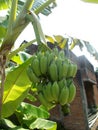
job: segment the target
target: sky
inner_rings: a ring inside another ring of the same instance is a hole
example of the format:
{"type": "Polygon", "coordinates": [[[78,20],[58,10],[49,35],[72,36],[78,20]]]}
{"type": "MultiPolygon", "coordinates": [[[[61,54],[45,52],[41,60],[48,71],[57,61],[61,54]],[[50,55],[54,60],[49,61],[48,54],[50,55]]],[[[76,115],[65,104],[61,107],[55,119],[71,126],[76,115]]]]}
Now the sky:
{"type": "Polygon", "coordinates": [[[58,2],[58,7],[53,10],[52,14],[47,17],[47,18],[43,16],[42,23],[45,32],[50,34],[57,33],[65,34],[65,33],[74,37],[75,37],[86,40],[92,42],[94,44],[98,42],[98,4],[94,4],[82,2],[81,0],[57,0],[58,2]]]}
{"type": "MultiPolygon", "coordinates": [[[[66,34],[72,37],[81,39],[82,40],[89,41],[98,51],[98,4],[96,4],[86,3],[80,0],[57,0],[57,7],[51,11],[53,12],[48,16],[40,15],[40,20],[43,30],[44,33],[48,35],[55,35],[57,34],[62,35],[66,34]]],[[[97,67],[98,62],[96,62],[92,56],[86,52],[85,48],[83,52],[81,52],[80,53],[79,48],[76,47],[73,51],[78,56],[83,54],[87,56],[87,57],[94,66],[95,67],[97,67]]],[[[30,24],[28,27],[28,28],[25,29],[24,34],[22,34],[19,39],[20,41],[20,38],[22,43],[22,36],[25,35],[25,39],[29,41],[30,40],[32,40],[33,33],[33,29],[30,24]],[[27,32],[30,32],[28,36],[27,33],[27,32]]]]}
{"type": "MultiPolygon", "coordinates": [[[[57,8],[54,9],[51,15],[50,14],[47,18],[44,16],[42,17],[42,21],[41,23],[45,33],[49,34],[62,34],[62,35],[66,34],[70,36],[78,38],[83,40],[88,41],[93,45],[96,50],[98,50],[98,4],[96,4],[86,3],[80,0],[57,0],[58,5],[57,8]]],[[[82,53],[77,46],[73,51],[77,56],[82,55],[84,54],[94,66],[96,68],[98,66],[98,62],[96,62],[94,58],[89,54],[87,52],[85,48],[84,48],[82,53]]]]}

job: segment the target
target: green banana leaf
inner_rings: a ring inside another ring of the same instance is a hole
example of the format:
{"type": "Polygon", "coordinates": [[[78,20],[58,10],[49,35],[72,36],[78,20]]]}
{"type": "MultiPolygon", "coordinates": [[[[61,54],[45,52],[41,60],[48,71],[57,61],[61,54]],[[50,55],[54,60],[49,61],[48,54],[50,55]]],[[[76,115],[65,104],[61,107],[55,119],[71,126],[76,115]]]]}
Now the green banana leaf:
{"type": "Polygon", "coordinates": [[[12,128],[16,127],[10,120],[6,119],[0,119],[0,128],[5,129],[3,128],[9,129],[7,128],[12,128]]]}
{"type": "Polygon", "coordinates": [[[35,128],[39,129],[52,130],[57,130],[57,126],[56,122],[51,121],[40,118],[36,119],[30,126],[30,129],[35,129],[35,128]]]}
{"type": "Polygon", "coordinates": [[[8,9],[11,5],[11,1],[13,0],[0,0],[0,10],[8,9]]]}
{"type": "Polygon", "coordinates": [[[23,43],[20,47],[15,50],[11,52],[10,53],[7,57],[8,60],[12,60],[10,59],[15,56],[15,55],[21,51],[22,51],[29,46],[35,42],[36,42],[36,39],[35,39],[31,41],[26,43],[26,44],[23,43]]]}
{"type": "Polygon", "coordinates": [[[23,102],[22,102],[20,106],[18,108],[15,113],[19,122],[20,122],[21,126],[27,126],[27,128],[30,128],[30,126],[32,123],[33,122],[38,118],[42,118],[46,119],[49,118],[50,115],[49,112],[46,111],[46,110],[39,107],[35,106],[34,105],[23,102]]]}
{"type": "Polygon", "coordinates": [[[83,0],[81,1],[87,2],[94,3],[98,4],[98,0],[83,0]]]}
{"type": "MultiPolygon", "coordinates": [[[[52,9],[56,7],[57,5],[55,0],[34,0],[34,5],[33,3],[32,9],[36,12],[38,13],[36,14],[41,13],[42,13],[42,14],[47,16],[48,15],[52,13],[52,9]],[[46,5],[46,3],[47,3],[47,4],[46,5]]],[[[19,9],[20,11],[23,5],[26,1],[27,0],[19,0],[18,3],[19,9]]]]}
{"type": "Polygon", "coordinates": [[[14,71],[9,72],[6,78],[4,86],[4,91],[3,102],[2,111],[2,115],[3,119],[5,117],[7,117],[14,113],[14,112],[23,99],[25,98],[31,85],[31,82],[30,82],[26,73],[26,69],[31,61],[33,59],[31,58],[25,62],[18,67],[13,70],[14,71]]]}
{"type": "Polygon", "coordinates": [[[49,42],[58,46],[63,49],[65,48],[67,43],[68,43],[68,38],[66,38],[60,35],[56,35],[50,36],[46,35],[45,37],[46,37],[47,42],[49,42]]]}
{"type": "Polygon", "coordinates": [[[30,130],[28,129],[22,128],[21,126],[17,126],[12,123],[9,119],[1,119],[0,122],[0,129],[5,130],[30,130]]]}
{"type": "MultiPolygon", "coordinates": [[[[44,8],[40,7],[43,6],[47,2],[47,0],[34,0],[34,3],[32,8],[33,10],[38,10],[39,8],[41,8],[40,11],[42,14],[47,15],[51,14],[53,12],[51,10],[54,8],[58,5],[56,4],[55,0],[50,0],[50,2],[49,3],[51,4],[52,3],[52,6],[50,5],[49,4],[45,7],[44,8]]],[[[11,7],[12,0],[0,0],[0,10],[5,10],[5,9],[8,9],[9,7],[11,7]]],[[[22,7],[23,7],[23,5],[26,2],[26,0],[20,0],[18,1],[18,10],[21,10],[22,7]]],[[[49,0],[48,1],[49,1],[49,0]]]]}
{"type": "Polygon", "coordinates": [[[25,52],[22,51],[20,52],[11,58],[11,60],[15,62],[17,64],[21,64],[31,57],[31,55],[25,52]]]}
{"type": "Polygon", "coordinates": [[[24,117],[23,119],[26,120],[31,120],[37,118],[49,118],[50,114],[45,110],[41,108],[34,105],[28,103],[22,102],[20,106],[18,107],[17,111],[18,113],[18,111],[22,113],[24,117]]]}
{"type": "Polygon", "coordinates": [[[14,128],[10,128],[9,130],[28,130],[30,129],[26,129],[19,126],[18,126],[14,128]]]}

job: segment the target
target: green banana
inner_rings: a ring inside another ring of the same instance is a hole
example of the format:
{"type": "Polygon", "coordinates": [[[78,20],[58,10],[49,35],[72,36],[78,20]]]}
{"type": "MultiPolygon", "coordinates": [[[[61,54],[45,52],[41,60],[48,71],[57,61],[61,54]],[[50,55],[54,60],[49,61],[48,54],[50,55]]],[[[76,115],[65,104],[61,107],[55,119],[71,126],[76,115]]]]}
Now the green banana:
{"type": "Polygon", "coordinates": [[[74,100],[76,93],[76,88],[73,82],[68,86],[69,92],[68,103],[70,103],[74,100]]]}
{"type": "Polygon", "coordinates": [[[65,59],[65,54],[64,50],[61,50],[59,53],[58,57],[62,59],[65,59]]]}
{"type": "Polygon", "coordinates": [[[59,91],[61,92],[64,86],[65,86],[65,82],[67,85],[66,79],[61,79],[63,80],[58,81],[59,89],[60,87],[59,91]]]}
{"type": "Polygon", "coordinates": [[[75,76],[77,72],[77,65],[75,64],[73,64],[73,70],[72,77],[76,77],[75,76]]]}
{"type": "Polygon", "coordinates": [[[66,79],[67,75],[69,66],[68,65],[68,61],[66,60],[64,60],[62,66],[63,75],[62,73],[63,77],[65,77],[66,79]]]}
{"type": "Polygon", "coordinates": [[[67,74],[67,78],[73,77],[71,78],[75,77],[77,70],[77,65],[72,63],[69,63],[68,73],[67,74]]]}
{"type": "Polygon", "coordinates": [[[66,83],[65,81],[64,86],[61,90],[59,97],[59,102],[61,105],[65,105],[68,101],[69,94],[69,90],[66,84],[66,83]]]}
{"type": "Polygon", "coordinates": [[[69,68],[68,66],[67,78],[72,78],[73,68],[73,64],[71,63],[68,64],[69,68]]]}
{"type": "Polygon", "coordinates": [[[53,97],[55,102],[58,103],[59,93],[59,86],[56,80],[51,87],[51,93],[53,97]]]}
{"type": "Polygon", "coordinates": [[[43,86],[43,89],[42,91],[45,98],[48,102],[52,102],[52,100],[51,101],[49,97],[51,96],[51,93],[48,92],[50,91],[50,88],[47,89],[47,85],[45,85],[43,86]],[[48,89],[49,89],[49,90],[48,89]],[[48,91],[47,90],[48,90],[48,91]]]}
{"type": "Polygon", "coordinates": [[[57,47],[53,49],[53,53],[58,57],[59,53],[58,48],[57,47]]]}
{"type": "Polygon", "coordinates": [[[59,81],[58,80],[59,90],[59,96],[62,90],[65,85],[64,83],[66,80],[67,79],[63,79],[59,81]],[[65,81],[64,82],[64,80],[65,80],[65,81]]]}
{"type": "Polygon", "coordinates": [[[33,70],[36,75],[37,76],[39,76],[37,77],[41,76],[40,67],[38,58],[35,58],[31,64],[31,66],[33,70]]]}
{"type": "Polygon", "coordinates": [[[37,59],[37,55],[35,54],[32,55],[32,59],[31,64],[36,57],[37,59]]]}
{"type": "Polygon", "coordinates": [[[36,83],[40,82],[40,79],[36,76],[31,67],[30,65],[27,69],[27,74],[31,82],[36,83]]]}
{"type": "Polygon", "coordinates": [[[54,102],[54,97],[52,96],[51,89],[52,85],[50,81],[46,86],[46,87],[44,91],[46,92],[44,92],[48,99],[46,99],[50,102],[54,102]]]}
{"type": "Polygon", "coordinates": [[[49,74],[52,81],[57,81],[58,79],[58,73],[57,66],[54,60],[50,65],[49,68],[49,74]]]}
{"type": "Polygon", "coordinates": [[[48,65],[49,67],[51,63],[55,58],[55,57],[54,53],[50,53],[48,57],[48,65]]]}
{"type": "Polygon", "coordinates": [[[43,55],[40,59],[40,69],[42,74],[45,75],[47,71],[47,65],[48,67],[47,62],[47,57],[43,55]]]}
{"type": "Polygon", "coordinates": [[[37,57],[40,62],[40,58],[44,55],[40,50],[37,54],[37,57]]]}
{"type": "Polygon", "coordinates": [[[49,50],[48,52],[47,50],[44,54],[47,58],[47,60],[50,54],[49,50]]]}
{"type": "Polygon", "coordinates": [[[42,104],[43,105],[48,109],[46,110],[51,110],[49,109],[53,108],[54,104],[50,102],[47,101],[44,96],[42,92],[39,92],[38,95],[38,97],[40,101],[42,104]]]}

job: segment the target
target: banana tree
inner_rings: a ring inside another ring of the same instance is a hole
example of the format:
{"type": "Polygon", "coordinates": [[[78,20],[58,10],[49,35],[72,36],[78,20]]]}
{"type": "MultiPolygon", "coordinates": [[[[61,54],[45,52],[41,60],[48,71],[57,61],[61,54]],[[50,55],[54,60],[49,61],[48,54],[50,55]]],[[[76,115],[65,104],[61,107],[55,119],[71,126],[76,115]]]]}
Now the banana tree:
{"type": "MultiPolygon", "coordinates": [[[[28,46],[34,43],[35,42],[37,42],[38,46],[41,48],[50,50],[47,45],[44,34],[39,21],[38,16],[39,13],[43,13],[44,15],[48,15],[51,13],[51,9],[56,5],[54,1],[55,0],[39,0],[41,1],[33,0],[2,0],[0,4],[0,10],[9,8],[9,11],[6,18],[0,23],[0,70],[0,120],[1,118],[0,122],[2,125],[2,121],[4,122],[6,121],[1,119],[6,118],[10,116],[14,113],[16,109],[19,105],[24,99],[27,95],[31,87],[31,83],[28,78],[26,73],[26,69],[32,59],[32,55],[28,55],[26,61],[23,61],[14,57],[19,52],[23,50],[28,46]],[[15,42],[21,33],[30,22],[31,22],[35,33],[36,38],[29,42],[25,45],[24,44],[16,50],[14,51],[12,51],[12,47],[14,46],[15,42]],[[11,69],[7,74],[6,71],[8,68],[7,66],[11,59],[11,61],[14,61],[15,65],[14,63],[15,68],[11,69]],[[52,4],[52,6],[49,5],[52,4]]],[[[48,128],[52,130],[55,130],[56,128],[56,123],[50,122],[50,128],[48,124],[48,128]]],[[[39,119],[39,121],[41,121],[43,122],[44,120],[39,119]]],[[[39,111],[43,113],[41,110],[39,111]]],[[[37,120],[35,123],[37,124],[37,120]]],[[[35,107],[31,108],[32,109],[35,107]]]]}

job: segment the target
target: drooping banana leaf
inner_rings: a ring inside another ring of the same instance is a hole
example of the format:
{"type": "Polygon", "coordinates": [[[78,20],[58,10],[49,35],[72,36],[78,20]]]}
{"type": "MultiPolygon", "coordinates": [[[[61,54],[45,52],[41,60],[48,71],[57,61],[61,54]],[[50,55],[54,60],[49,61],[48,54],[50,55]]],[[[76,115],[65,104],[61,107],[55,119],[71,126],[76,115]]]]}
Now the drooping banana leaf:
{"type": "Polygon", "coordinates": [[[79,46],[80,50],[84,49],[83,48],[83,44],[81,40],[76,38],[71,38],[71,42],[69,46],[69,49],[72,50],[75,46],[79,46]]]}
{"type": "Polygon", "coordinates": [[[49,42],[57,46],[58,46],[63,49],[65,48],[68,41],[68,38],[64,38],[66,37],[60,35],[56,35],[50,36],[46,35],[45,37],[46,37],[47,42],[49,42]]]}
{"type": "Polygon", "coordinates": [[[96,51],[96,49],[88,42],[84,41],[85,46],[88,52],[94,57],[95,57],[96,60],[98,60],[98,51],[96,51]]]}
{"type": "Polygon", "coordinates": [[[25,62],[18,67],[13,70],[14,71],[9,72],[6,78],[4,86],[4,93],[3,100],[2,113],[2,117],[7,117],[14,113],[14,112],[23,99],[25,98],[31,85],[31,83],[28,78],[26,71],[26,69],[31,61],[33,59],[31,58],[25,62]]]}

